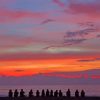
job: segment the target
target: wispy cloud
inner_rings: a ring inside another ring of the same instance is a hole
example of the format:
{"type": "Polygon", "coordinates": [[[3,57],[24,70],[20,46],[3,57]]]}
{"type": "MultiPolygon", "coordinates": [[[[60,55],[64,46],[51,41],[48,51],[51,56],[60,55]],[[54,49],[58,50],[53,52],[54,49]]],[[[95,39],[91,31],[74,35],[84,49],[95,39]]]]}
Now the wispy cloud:
{"type": "Polygon", "coordinates": [[[41,25],[51,22],[54,22],[56,20],[51,19],[47,19],[43,21],[42,20],[41,25]]]}
{"type": "Polygon", "coordinates": [[[53,0],[54,3],[61,7],[65,7],[65,3],[64,3],[60,0],[53,0]]]}
{"type": "Polygon", "coordinates": [[[94,59],[90,59],[78,60],[80,62],[89,62],[100,61],[100,58],[96,58],[94,59]]]}
{"type": "Polygon", "coordinates": [[[72,45],[81,43],[87,40],[85,39],[65,39],[64,44],[72,45]]]}

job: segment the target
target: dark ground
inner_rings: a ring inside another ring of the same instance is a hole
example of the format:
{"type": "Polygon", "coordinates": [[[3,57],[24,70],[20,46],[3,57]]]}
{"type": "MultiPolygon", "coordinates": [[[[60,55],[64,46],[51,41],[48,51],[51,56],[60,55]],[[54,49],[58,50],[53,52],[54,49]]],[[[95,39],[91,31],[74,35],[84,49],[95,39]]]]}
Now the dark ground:
{"type": "Polygon", "coordinates": [[[36,97],[28,98],[30,97],[20,98],[12,98],[4,97],[0,97],[0,100],[100,100],[100,97],[88,97],[80,98],[82,97],[77,98],[73,97],[69,98],[65,97],[56,97],[58,98],[54,97],[36,97]]]}

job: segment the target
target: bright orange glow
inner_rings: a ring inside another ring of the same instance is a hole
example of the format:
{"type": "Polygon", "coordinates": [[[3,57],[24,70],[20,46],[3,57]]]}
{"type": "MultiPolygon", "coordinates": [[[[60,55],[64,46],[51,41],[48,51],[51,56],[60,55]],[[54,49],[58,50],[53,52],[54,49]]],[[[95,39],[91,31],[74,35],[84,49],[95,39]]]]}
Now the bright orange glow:
{"type": "Polygon", "coordinates": [[[55,59],[39,60],[17,60],[13,61],[15,60],[11,61],[0,61],[0,65],[1,67],[0,71],[0,75],[13,76],[21,76],[32,75],[42,73],[57,72],[69,72],[80,71],[92,69],[96,69],[100,68],[100,62],[98,61],[81,62],[77,61],[80,59],[73,59],[69,58],[71,59],[55,59]]]}

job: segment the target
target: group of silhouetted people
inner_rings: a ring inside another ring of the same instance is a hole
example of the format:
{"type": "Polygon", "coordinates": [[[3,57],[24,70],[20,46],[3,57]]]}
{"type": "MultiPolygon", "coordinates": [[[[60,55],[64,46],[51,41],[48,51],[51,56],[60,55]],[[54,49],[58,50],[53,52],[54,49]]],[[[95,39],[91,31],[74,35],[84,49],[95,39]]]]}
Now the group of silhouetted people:
{"type": "Polygon", "coordinates": [[[25,93],[22,88],[20,92],[18,92],[17,88],[14,92],[13,94],[12,90],[9,90],[8,96],[11,97],[15,97],[16,98],[20,96],[21,97],[25,97],[25,93]]]}
{"type": "MultiPolygon", "coordinates": [[[[63,97],[64,96],[62,91],[60,90],[55,90],[57,91],[50,90],[49,92],[48,88],[45,92],[44,88],[40,94],[40,92],[38,89],[36,92],[36,97],[63,97]]],[[[21,97],[25,97],[25,93],[23,89],[20,90],[22,91],[18,92],[17,88],[14,92],[11,90],[9,90],[8,96],[11,97],[15,97],[16,98],[21,97]]],[[[77,98],[81,96],[82,98],[85,97],[85,93],[83,89],[79,95],[79,91],[77,89],[75,92],[75,97],[77,98]]],[[[71,93],[69,88],[66,93],[66,95],[69,99],[71,97],[71,93]]],[[[28,97],[33,97],[34,95],[33,94],[33,90],[31,89],[28,94],[28,97]]]]}

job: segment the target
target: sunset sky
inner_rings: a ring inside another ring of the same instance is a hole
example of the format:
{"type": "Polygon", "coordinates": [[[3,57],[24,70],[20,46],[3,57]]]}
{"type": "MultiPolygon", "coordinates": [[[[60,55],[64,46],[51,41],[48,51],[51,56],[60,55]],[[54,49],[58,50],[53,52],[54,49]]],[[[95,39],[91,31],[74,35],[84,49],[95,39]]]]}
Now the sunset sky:
{"type": "Polygon", "coordinates": [[[93,69],[100,69],[100,0],[0,0],[0,76],[4,75],[5,76],[25,76],[34,75],[42,73],[65,72],[73,72],[89,70],[93,69]]]}

